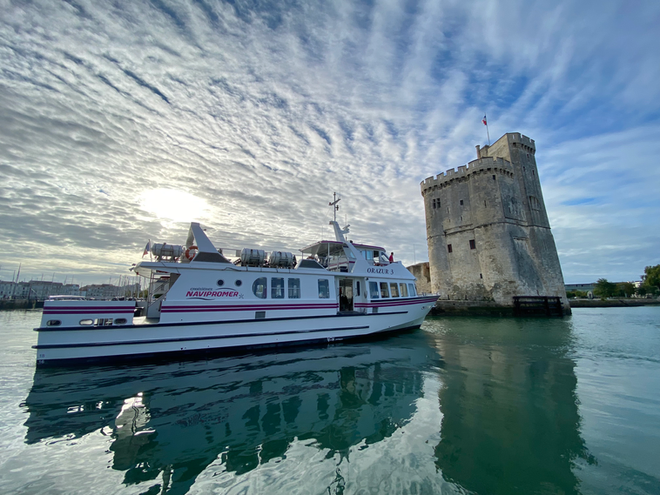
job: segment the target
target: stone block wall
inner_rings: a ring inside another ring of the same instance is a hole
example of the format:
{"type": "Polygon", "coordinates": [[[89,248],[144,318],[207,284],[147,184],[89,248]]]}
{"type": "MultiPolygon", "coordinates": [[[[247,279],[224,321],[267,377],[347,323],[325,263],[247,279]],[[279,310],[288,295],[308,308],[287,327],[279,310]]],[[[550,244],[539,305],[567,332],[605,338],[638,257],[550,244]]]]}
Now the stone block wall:
{"type": "Polygon", "coordinates": [[[487,302],[496,305],[513,306],[513,296],[559,296],[569,312],[561,270],[543,199],[535,158],[535,142],[519,133],[507,133],[491,146],[477,147],[477,159],[468,164],[427,179],[420,184],[425,207],[431,291],[441,293],[441,299],[487,302]]]}

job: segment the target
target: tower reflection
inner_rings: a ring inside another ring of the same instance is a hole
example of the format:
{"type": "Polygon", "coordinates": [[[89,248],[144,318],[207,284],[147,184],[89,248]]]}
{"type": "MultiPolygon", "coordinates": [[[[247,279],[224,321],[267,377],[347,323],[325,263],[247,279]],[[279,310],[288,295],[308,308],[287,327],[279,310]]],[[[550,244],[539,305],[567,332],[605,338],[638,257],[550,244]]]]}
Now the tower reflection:
{"type": "Polygon", "coordinates": [[[441,375],[440,406],[443,413],[441,440],[435,449],[436,463],[446,479],[476,493],[501,494],[557,493],[574,494],[579,492],[579,484],[573,470],[578,459],[593,462],[580,435],[580,420],[576,390],[575,362],[570,358],[570,320],[497,320],[484,318],[481,325],[454,320],[444,324],[437,320],[428,323],[443,337],[437,339],[436,344],[446,363],[441,375]]]}

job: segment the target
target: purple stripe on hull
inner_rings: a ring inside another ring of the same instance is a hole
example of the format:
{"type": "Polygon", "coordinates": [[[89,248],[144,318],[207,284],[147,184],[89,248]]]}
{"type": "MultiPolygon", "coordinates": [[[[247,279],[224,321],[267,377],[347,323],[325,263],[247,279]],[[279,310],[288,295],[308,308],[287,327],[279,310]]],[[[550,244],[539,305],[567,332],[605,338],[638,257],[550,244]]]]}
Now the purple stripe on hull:
{"type": "Polygon", "coordinates": [[[136,306],[133,303],[132,305],[108,306],[53,306],[46,305],[44,309],[53,310],[123,310],[132,309],[136,306]]]}
{"type": "Polygon", "coordinates": [[[294,304],[289,305],[246,305],[202,306],[164,306],[160,309],[162,313],[198,312],[214,312],[237,311],[254,311],[277,310],[283,310],[334,309],[339,308],[337,304],[314,305],[294,304]]]}
{"type": "Polygon", "coordinates": [[[43,314],[96,314],[100,313],[107,314],[131,314],[134,312],[134,308],[129,308],[114,309],[110,308],[95,308],[77,309],[73,308],[51,309],[44,309],[43,314]]]}

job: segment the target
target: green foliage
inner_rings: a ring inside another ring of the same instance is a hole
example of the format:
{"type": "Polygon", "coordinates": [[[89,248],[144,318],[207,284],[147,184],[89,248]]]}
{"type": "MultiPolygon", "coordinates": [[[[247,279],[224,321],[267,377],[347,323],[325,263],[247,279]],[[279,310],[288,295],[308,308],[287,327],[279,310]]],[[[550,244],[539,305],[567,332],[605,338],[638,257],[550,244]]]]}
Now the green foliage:
{"type": "Polygon", "coordinates": [[[630,282],[622,282],[616,284],[617,292],[617,297],[631,297],[635,292],[635,285],[630,282]]]}
{"type": "Polygon", "coordinates": [[[660,264],[658,265],[645,267],[644,274],[642,277],[642,285],[647,293],[655,294],[660,292],[660,264]]]}
{"type": "Polygon", "coordinates": [[[578,290],[573,290],[571,291],[567,291],[567,298],[587,298],[587,292],[582,291],[578,290]]]}
{"type": "Polygon", "coordinates": [[[602,299],[610,298],[611,297],[615,297],[617,292],[617,285],[606,280],[608,279],[601,278],[597,282],[594,288],[594,294],[602,299]]]}

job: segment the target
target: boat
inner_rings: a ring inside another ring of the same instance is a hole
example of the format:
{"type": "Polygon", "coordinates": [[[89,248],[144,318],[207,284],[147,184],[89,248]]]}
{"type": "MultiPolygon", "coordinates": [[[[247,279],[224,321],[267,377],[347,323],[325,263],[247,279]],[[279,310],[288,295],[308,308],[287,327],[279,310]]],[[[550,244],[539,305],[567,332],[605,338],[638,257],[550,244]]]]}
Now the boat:
{"type": "Polygon", "coordinates": [[[234,352],[247,349],[275,346],[333,342],[419,327],[439,296],[417,294],[414,276],[399,262],[390,261],[384,248],[347,241],[348,227],[340,228],[335,217],[331,223],[336,240],[323,240],[303,248],[299,258],[288,252],[244,248],[236,253],[235,260],[213,244],[199,223],[192,222],[184,245],[157,243],[148,246],[151,260],[138,262],[133,269],[135,273],[149,279],[149,295],[147,301],[125,300],[92,300],[52,299],[45,301],[35,349],[37,365],[46,365],[212,351],[234,352]]]}

